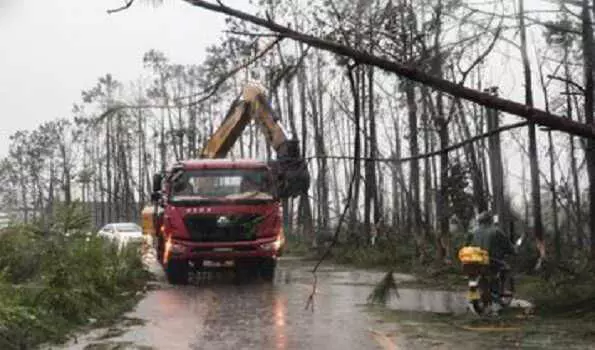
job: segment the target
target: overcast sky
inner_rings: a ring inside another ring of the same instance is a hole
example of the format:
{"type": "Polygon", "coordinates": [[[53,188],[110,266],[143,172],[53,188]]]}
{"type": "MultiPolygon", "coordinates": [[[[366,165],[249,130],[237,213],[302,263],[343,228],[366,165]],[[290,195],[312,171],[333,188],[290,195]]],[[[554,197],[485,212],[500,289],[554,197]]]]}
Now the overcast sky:
{"type": "MultiPolygon", "coordinates": [[[[80,101],[81,90],[92,87],[99,76],[110,73],[123,82],[135,80],[142,72],[142,54],[153,48],[160,50],[177,63],[199,63],[203,58],[205,48],[218,40],[224,25],[224,17],[191,6],[180,0],[165,0],[162,5],[153,8],[147,0],[140,1],[127,11],[108,15],[106,9],[120,6],[124,0],[0,0],[0,139],[0,156],[6,155],[10,134],[21,129],[33,129],[41,122],[61,117],[70,117],[72,103],[80,101]]],[[[250,8],[247,0],[233,0],[234,5],[241,8],[250,8]]]]}

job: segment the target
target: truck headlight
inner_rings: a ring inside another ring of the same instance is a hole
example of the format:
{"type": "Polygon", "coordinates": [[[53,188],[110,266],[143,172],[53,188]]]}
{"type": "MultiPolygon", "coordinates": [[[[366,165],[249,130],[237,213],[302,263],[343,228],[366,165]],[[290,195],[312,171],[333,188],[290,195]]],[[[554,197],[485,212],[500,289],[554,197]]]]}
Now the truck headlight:
{"type": "Polygon", "coordinates": [[[183,245],[175,243],[172,243],[171,246],[170,250],[172,254],[181,254],[185,253],[186,249],[187,248],[183,245]]]}
{"type": "Polygon", "coordinates": [[[259,247],[263,250],[272,251],[278,251],[282,244],[282,241],[280,235],[275,241],[263,244],[259,247]]]}

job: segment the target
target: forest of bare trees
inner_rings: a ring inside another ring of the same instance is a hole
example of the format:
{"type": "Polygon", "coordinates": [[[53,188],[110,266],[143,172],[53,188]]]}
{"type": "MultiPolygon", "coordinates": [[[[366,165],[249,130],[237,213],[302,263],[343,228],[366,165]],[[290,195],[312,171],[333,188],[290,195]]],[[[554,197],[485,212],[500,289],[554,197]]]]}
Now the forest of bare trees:
{"type": "MultiPolygon", "coordinates": [[[[97,225],[119,220],[138,220],[142,206],[148,202],[151,176],[176,160],[195,157],[247,80],[258,80],[266,85],[272,106],[292,134],[299,138],[312,175],[311,192],[288,203],[290,234],[310,242],[329,239],[345,206],[349,204],[343,240],[360,244],[405,237],[422,259],[450,260],[477,212],[492,209],[504,230],[518,234],[525,232],[536,239],[538,254],[556,261],[595,261],[595,201],[595,140],[536,125],[541,119],[524,120],[493,108],[488,108],[357,59],[319,48],[284,34],[230,17],[218,43],[208,49],[205,61],[192,65],[177,65],[157,49],[146,52],[138,64],[145,66],[145,74],[133,82],[120,81],[109,73],[99,77],[95,86],[82,87],[81,99],[73,103],[72,114],[11,135],[10,154],[0,162],[2,208],[19,213],[25,221],[43,220],[58,202],[79,201],[88,204],[97,225]]],[[[595,9],[588,0],[517,1],[505,0],[480,4],[466,0],[260,1],[257,16],[271,23],[289,24],[292,30],[314,36],[369,55],[417,69],[460,86],[518,102],[567,119],[585,125],[583,135],[593,132],[593,19],[595,9]]],[[[250,125],[231,153],[234,158],[274,158],[257,128],[250,125]]],[[[199,7],[203,1],[187,1],[199,7]]]]}

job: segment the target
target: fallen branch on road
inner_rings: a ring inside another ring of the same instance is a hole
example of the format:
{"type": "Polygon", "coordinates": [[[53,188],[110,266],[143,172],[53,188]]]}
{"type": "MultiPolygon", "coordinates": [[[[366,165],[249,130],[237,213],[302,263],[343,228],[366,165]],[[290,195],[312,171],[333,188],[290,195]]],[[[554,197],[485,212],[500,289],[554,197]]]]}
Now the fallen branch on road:
{"type": "Polygon", "coordinates": [[[351,178],[347,194],[346,202],[334,232],[333,238],[331,242],[313,269],[312,272],[314,279],[312,292],[308,298],[305,308],[306,309],[310,308],[314,312],[314,297],[316,292],[317,282],[317,277],[316,272],[321,263],[326,259],[334,245],[336,244],[339,236],[342,224],[349,209],[350,208],[353,195],[353,187],[355,180],[355,171],[351,178]]]}

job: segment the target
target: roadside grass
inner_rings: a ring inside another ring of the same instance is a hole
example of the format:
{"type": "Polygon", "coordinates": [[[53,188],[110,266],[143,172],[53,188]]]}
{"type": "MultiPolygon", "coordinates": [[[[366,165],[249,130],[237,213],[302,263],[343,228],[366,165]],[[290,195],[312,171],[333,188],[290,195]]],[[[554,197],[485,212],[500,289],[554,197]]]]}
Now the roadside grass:
{"type": "Polygon", "coordinates": [[[86,326],[98,326],[107,325],[117,317],[134,306],[139,298],[149,276],[144,269],[137,247],[128,247],[121,251],[113,244],[93,235],[87,235],[89,225],[85,213],[75,206],[57,209],[51,221],[43,224],[12,226],[5,229],[0,236],[0,349],[31,349],[45,343],[60,343],[66,341],[69,334],[86,326]]]}

